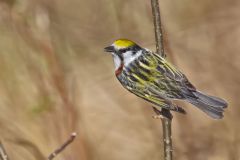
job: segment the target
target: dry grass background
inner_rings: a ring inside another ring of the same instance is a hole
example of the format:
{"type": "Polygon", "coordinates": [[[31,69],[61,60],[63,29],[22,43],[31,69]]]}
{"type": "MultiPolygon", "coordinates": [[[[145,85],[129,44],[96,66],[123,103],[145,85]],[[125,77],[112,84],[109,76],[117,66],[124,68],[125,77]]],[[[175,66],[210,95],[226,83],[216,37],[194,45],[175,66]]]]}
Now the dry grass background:
{"type": "MultiPolygon", "coordinates": [[[[103,52],[103,48],[115,39],[122,37],[129,38],[150,49],[155,49],[150,2],[145,0],[70,0],[66,1],[30,0],[0,0],[0,7],[0,138],[3,142],[12,160],[24,160],[43,159],[68,137],[72,131],[77,131],[79,135],[74,143],[55,159],[104,160],[156,160],[162,158],[161,133],[161,121],[152,119],[153,112],[147,103],[124,90],[116,80],[113,73],[113,63],[111,57],[103,52]]],[[[188,115],[184,116],[174,113],[173,127],[174,157],[179,160],[240,160],[240,117],[240,102],[238,97],[240,93],[240,53],[240,2],[236,0],[209,0],[196,1],[192,0],[172,1],[162,0],[160,3],[168,53],[174,62],[200,90],[225,98],[230,103],[224,119],[219,121],[212,120],[192,106],[185,104],[188,115]]]]}

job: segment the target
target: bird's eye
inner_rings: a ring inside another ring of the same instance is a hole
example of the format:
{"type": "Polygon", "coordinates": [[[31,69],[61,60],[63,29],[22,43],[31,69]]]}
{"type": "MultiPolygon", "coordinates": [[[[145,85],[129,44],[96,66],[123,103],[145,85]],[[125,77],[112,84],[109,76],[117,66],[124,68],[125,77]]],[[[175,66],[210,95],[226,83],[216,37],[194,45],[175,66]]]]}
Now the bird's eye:
{"type": "Polygon", "coordinates": [[[132,55],[134,55],[138,52],[134,51],[133,50],[132,55]]]}
{"type": "Polygon", "coordinates": [[[130,48],[124,48],[119,50],[120,53],[124,53],[130,50],[130,48]]]}

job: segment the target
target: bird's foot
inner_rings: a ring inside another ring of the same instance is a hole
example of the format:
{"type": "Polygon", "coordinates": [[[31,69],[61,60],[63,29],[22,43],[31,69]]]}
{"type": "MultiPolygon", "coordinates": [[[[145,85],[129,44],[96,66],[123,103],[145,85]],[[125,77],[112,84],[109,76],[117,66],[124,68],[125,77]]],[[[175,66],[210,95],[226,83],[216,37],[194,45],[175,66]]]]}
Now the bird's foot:
{"type": "Polygon", "coordinates": [[[161,119],[165,118],[171,120],[172,120],[173,117],[170,111],[170,110],[164,108],[160,109],[162,110],[160,111],[154,107],[153,108],[153,109],[157,115],[151,116],[155,119],[161,119]]]}
{"type": "Polygon", "coordinates": [[[157,114],[159,115],[153,115],[152,118],[157,119],[163,119],[164,117],[165,116],[161,115],[157,114]]]}

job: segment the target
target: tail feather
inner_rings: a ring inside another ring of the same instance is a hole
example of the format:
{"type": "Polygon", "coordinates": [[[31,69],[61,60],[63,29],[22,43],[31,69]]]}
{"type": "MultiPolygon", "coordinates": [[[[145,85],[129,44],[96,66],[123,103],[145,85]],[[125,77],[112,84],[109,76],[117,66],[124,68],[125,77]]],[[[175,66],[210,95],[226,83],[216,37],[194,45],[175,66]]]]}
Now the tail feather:
{"type": "Polygon", "coordinates": [[[221,108],[217,108],[217,109],[211,106],[210,106],[207,104],[200,102],[199,101],[195,99],[195,100],[192,99],[188,101],[190,102],[190,103],[197,107],[211,117],[215,119],[219,119],[223,118],[223,110],[221,108]]]}
{"type": "Polygon", "coordinates": [[[223,113],[225,108],[227,108],[227,102],[222,99],[221,99],[217,97],[207,95],[197,91],[193,93],[197,98],[187,98],[188,102],[194,105],[211,117],[215,119],[219,119],[223,118],[223,113]]]}
{"type": "Polygon", "coordinates": [[[227,108],[227,104],[228,106],[227,102],[220,98],[213,96],[207,95],[198,91],[193,93],[193,94],[201,100],[201,101],[214,107],[214,106],[218,107],[227,108]]]}

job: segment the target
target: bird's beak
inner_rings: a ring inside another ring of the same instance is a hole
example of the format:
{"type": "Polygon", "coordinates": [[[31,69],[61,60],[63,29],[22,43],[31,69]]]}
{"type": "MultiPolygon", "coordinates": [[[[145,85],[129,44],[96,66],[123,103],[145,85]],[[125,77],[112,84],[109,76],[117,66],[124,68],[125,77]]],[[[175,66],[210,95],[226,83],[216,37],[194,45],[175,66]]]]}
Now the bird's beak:
{"type": "Polygon", "coordinates": [[[114,47],[112,46],[107,46],[109,47],[105,47],[104,50],[106,52],[114,52],[114,47]]]}

